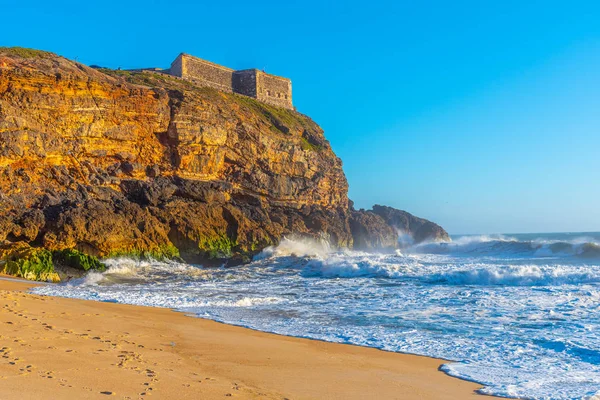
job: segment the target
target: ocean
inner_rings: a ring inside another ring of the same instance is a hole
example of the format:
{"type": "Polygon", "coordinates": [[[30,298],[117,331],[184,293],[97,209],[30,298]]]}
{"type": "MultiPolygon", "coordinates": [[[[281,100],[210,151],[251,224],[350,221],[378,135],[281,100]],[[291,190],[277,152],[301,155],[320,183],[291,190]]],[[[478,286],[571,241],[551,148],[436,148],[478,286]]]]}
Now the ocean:
{"type": "Polygon", "coordinates": [[[32,291],[38,294],[171,308],[191,315],[268,332],[449,359],[441,368],[449,375],[481,383],[483,394],[534,399],[588,399],[600,394],[600,232],[482,236],[455,236],[450,243],[428,243],[410,246],[389,255],[335,250],[317,241],[284,239],[279,246],[266,249],[248,265],[226,268],[206,268],[174,262],[142,261],[123,258],[107,260],[108,270],[104,273],[91,273],[84,278],[63,284],[39,286],[32,291]]]}

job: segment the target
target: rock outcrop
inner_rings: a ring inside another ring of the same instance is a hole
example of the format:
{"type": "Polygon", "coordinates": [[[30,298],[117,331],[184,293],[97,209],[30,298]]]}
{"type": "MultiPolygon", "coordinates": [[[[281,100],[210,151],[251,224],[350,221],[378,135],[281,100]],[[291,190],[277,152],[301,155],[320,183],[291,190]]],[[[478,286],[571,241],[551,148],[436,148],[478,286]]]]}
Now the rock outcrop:
{"type": "Polygon", "coordinates": [[[395,209],[391,207],[375,205],[372,210],[373,213],[379,216],[389,225],[401,233],[409,235],[415,243],[420,243],[426,241],[449,241],[451,240],[447,232],[440,226],[432,222],[422,218],[417,217],[405,211],[395,209]]]}
{"type": "MultiPolygon", "coordinates": [[[[355,239],[359,248],[372,249],[394,246],[393,230],[381,222],[396,223],[375,210],[371,213],[349,210],[348,186],[340,160],[333,152],[320,127],[308,117],[291,110],[270,106],[240,95],[224,93],[159,73],[118,71],[89,67],[50,53],[18,48],[0,48],[0,242],[13,248],[24,245],[53,252],[71,249],[93,257],[107,257],[121,254],[160,257],[180,257],[189,262],[222,264],[244,262],[266,246],[276,243],[287,233],[327,239],[335,247],[352,247],[355,239]]],[[[410,229],[421,238],[428,233],[425,228],[416,229],[411,222],[410,229]]],[[[7,264],[9,256],[0,254],[0,267],[7,264]]]]}
{"type": "Polygon", "coordinates": [[[350,227],[354,241],[354,248],[358,250],[367,251],[381,251],[392,250],[398,247],[398,232],[394,228],[387,224],[383,218],[371,211],[360,210],[358,211],[352,211],[350,217],[350,227]]]}

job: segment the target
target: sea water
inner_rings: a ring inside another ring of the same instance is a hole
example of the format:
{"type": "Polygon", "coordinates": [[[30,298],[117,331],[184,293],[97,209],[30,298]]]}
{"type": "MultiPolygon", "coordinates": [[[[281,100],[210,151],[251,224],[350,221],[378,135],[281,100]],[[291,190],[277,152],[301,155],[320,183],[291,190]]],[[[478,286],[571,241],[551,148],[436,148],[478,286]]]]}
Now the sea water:
{"type": "Polygon", "coordinates": [[[104,274],[92,273],[82,279],[59,285],[46,285],[32,290],[39,294],[171,308],[200,317],[274,333],[437,357],[449,360],[442,368],[447,374],[481,383],[485,394],[536,399],[582,399],[600,396],[600,233],[454,237],[451,243],[429,243],[413,246],[391,254],[379,254],[334,250],[321,243],[284,239],[279,246],[266,249],[251,264],[233,268],[209,268],[173,262],[137,261],[123,258],[108,260],[109,269],[104,274]]]}

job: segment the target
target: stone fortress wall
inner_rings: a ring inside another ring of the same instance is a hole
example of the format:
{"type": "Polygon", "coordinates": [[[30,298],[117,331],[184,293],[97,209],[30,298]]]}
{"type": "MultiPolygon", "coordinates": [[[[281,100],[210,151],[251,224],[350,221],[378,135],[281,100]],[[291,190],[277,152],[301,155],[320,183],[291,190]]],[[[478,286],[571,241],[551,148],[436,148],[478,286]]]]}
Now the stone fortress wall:
{"type": "Polygon", "coordinates": [[[194,57],[182,54],[173,62],[170,70],[170,74],[187,79],[204,86],[208,86],[226,92],[233,92],[232,81],[232,77],[234,70],[229,68],[225,67],[194,57]]]}
{"type": "Polygon", "coordinates": [[[255,98],[265,103],[294,110],[292,102],[291,82],[289,79],[269,74],[256,69],[241,70],[237,71],[187,54],[181,53],[173,62],[170,69],[166,72],[174,76],[189,80],[201,85],[210,87],[230,93],[236,93],[255,98]]]}
{"type": "Polygon", "coordinates": [[[292,95],[291,80],[262,72],[257,70],[257,99],[264,102],[278,106],[289,108],[293,108],[292,103],[292,95]]]}

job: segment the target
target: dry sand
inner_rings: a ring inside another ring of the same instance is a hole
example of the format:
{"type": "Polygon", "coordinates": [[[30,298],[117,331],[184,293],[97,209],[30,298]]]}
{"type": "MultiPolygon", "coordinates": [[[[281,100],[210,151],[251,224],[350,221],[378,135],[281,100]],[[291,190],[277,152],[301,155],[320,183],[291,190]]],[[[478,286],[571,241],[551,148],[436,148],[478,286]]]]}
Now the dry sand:
{"type": "Polygon", "coordinates": [[[452,378],[437,370],[443,360],[387,352],[366,348],[268,334],[187,316],[170,310],[90,301],[38,296],[25,292],[33,283],[0,279],[0,399],[104,399],[112,397],[123,399],[218,399],[227,397],[277,399],[450,399],[485,398],[476,394],[477,384],[452,378]]]}

